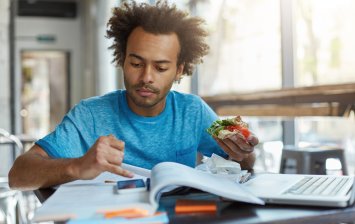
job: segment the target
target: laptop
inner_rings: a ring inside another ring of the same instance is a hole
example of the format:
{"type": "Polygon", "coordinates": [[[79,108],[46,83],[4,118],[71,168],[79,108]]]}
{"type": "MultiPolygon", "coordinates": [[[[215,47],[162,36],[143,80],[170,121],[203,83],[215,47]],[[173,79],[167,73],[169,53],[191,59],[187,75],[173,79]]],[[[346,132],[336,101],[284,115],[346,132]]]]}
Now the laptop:
{"type": "Polygon", "coordinates": [[[265,203],[274,204],[302,205],[336,207],[346,207],[353,204],[355,195],[355,190],[353,189],[354,183],[354,177],[352,176],[315,175],[291,174],[274,174],[266,173],[264,174],[259,174],[242,184],[245,188],[256,196],[264,200],[265,203]]]}

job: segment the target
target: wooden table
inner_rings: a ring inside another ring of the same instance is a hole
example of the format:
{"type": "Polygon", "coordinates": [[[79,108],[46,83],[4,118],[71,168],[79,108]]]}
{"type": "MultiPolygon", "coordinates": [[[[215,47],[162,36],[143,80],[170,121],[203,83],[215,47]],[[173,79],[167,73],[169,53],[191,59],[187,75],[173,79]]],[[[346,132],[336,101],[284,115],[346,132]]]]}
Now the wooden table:
{"type": "Polygon", "coordinates": [[[212,108],[220,116],[242,115],[245,116],[339,116],[348,115],[349,111],[355,108],[354,102],[355,94],[355,83],[351,83],[349,84],[327,85],[291,88],[285,88],[277,90],[259,91],[255,91],[248,93],[242,93],[226,94],[202,97],[212,108]]]}

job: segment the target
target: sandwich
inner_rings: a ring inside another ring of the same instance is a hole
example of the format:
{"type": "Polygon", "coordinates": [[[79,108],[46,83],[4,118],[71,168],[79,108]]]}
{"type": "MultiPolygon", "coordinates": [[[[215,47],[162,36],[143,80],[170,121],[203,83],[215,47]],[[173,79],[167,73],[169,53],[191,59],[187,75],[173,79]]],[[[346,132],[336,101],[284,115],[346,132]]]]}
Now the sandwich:
{"type": "Polygon", "coordinates": [[[242,120],[241,116],[235,116],[237,117],[220,120],[217,120],[213,122],[211,126],[207,129],[207,132],[211,135],[216,138],[222,139],[222,140],[229,137],[233,135],[237,135],[246,140],[250,135],[251,134],[248,128],[248,124],[242,120]]]}

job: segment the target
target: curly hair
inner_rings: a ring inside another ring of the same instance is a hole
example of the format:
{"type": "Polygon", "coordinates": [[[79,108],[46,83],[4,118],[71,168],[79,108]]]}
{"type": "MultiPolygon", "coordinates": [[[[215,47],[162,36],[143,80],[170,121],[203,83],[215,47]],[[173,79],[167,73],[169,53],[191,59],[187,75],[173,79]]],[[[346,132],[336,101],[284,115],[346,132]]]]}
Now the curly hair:
{"type": "Polygon", "coordinates": [[[208,34],[206,30],[201,27],[205,20],[197,17],[190,17],[187,13],[177,9],[175,4],[170,6],[166,1],[158,1],[155,6],[144,3],[138,4],[132,0],[130,3],[125,3],[120,7],[113,8],[113,14],[108,23],[107,38],[113,38],[113,44],[108,48],[114,50],[114,60],[118,65],[123,66],[125,58],[127,41],[130,34],[137,27],[141,27],[147,32],[155,34],[163,34],[176,33],[180,43],[181,49],[178,56],[177,66],[183,64],[184,66],[183,74],[192,75],[193,71],[195,65],[203,62],[201,58],[208,53],[209,47],[205,42],[205,38],[208,34]]]}

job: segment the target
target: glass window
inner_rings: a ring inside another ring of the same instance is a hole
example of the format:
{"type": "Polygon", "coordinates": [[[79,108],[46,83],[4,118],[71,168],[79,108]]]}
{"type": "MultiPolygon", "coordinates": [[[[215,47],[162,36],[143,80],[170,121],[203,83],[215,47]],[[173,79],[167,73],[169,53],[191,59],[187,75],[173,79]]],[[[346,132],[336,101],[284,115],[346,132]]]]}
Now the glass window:
{"type": "Polygon", "coordinates": [[[355,33],[353,20],[355,20],[355,1],[351,0],[334,1],[332,0],[300,0],[294,1],[295,13],[295,43],[296,61],[295,65],[296,73],[295,81],[297,86],[305,86],[327,84],[336,84],[350,82],[355,82],[355,77],[354,73],[355,67],[355,59],[354,55],[355,49],[355,33]]]}
{"type": "Polygon", "coordinates": [[[197,5],[195,13],[206,20],[208,29],[210,33],[209,39],[210,49],[210,53],[205,59],[199,71],[199,94],[204,96],[209,95],[250,91],[281,88],[281,52],[280,48],[281,44],[280,35],[280,2],[263,0],[254,1],[242,0],[227,0],[223,1],[205,1],[197,5]]]}
{"type": "Polygon", "coordinates": [[[249,125],[250,130],[259,138],[260,143],[255,147],[255,151],[257,158],[254,169],[258,170],[263,170],[271,172],[279,172],[279,167],[282,151],[283,146],[282,137],[283,134],[282,119],[281,117],[246,117],[242,119],[244,119],[249,125]]]}
{"type": "MultiPolygon", "coordinates": [[[[205,19],[207,28],[210,34],[208,40],[210,47],[210,53],[204,58],[204,62],[199,68],[198,73],[199,95],[206,96],[227,93],[232,93],[249,92],[270,89],[280,89],[282,84],[281,77],[281,49],[280,16],[280,2],[260,0],[256,1],[238,0],[226,0],[224,1],[200,1],[195,8],[195,14],[205,19]]],[[[281,155],[282,143],[282,129],[281,120],[277,118],[247,117],[242,118],[249,123],[251,129],[259,138],[261,142],[256,148],[257,158],[258,156],[256,167],[266,170],[277,172],[279,168],[279,160],[281,155]]]]}

